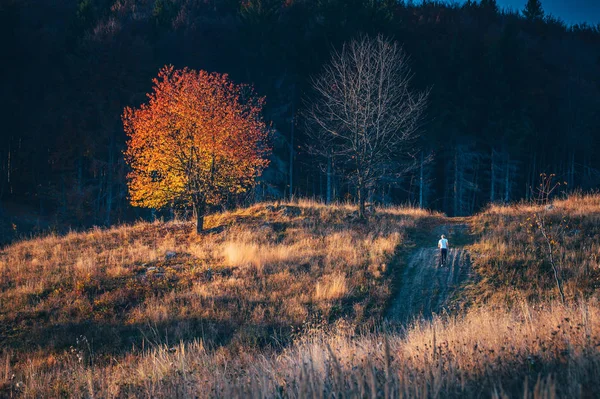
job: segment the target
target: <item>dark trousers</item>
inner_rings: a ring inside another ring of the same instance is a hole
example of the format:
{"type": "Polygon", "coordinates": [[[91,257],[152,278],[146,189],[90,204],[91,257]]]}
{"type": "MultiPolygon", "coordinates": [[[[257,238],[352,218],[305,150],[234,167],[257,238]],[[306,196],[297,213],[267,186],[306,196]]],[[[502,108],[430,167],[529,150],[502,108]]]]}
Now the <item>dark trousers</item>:
{"type": "Polygon", "coordinates": [[[440,251],[440,264],[446,264],[447,259],[447,255],[448,251],[446,248],[441,248],[440,251]]]}

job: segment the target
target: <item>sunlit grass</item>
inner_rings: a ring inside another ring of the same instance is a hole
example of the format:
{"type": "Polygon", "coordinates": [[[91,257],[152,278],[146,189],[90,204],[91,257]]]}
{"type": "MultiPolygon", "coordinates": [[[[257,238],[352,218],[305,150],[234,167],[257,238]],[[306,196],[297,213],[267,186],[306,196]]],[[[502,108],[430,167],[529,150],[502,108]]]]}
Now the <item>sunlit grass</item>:
{"type": "Polygon", "coordinates": [[[392,208],[375,212],[368,225],[356,219],[355,208],[349,205],[327,206],[313,201],[301,201],[291,204],[262,204],[207,216],[207,234],[197,236],[192,222],[144,222],[107,229],[96,229],[62,236],[54,235],[18,242],[0,252],[0,301],[2,305],[0,323],[8,329],[1,344],[22,351],[34,345],[49,353],[66,350],[81,334],[96,341],[99,352],[116,353],[139,343],[156,329],[167,333],[171,340],[192,339],[201,331],[207,341],[218,345],[257,346],[269,345],[275,332],[287,340],[291,331],[311,319],[334,320],[341,317],[372,323],[380,316],[390,295],[389,263],[397,248],[402,244],[406,228],[413,226],[422,217],[431,216],[426,212],[406,212],[392,208]]]}
{"type": "MultiPolygon", "coordinates": [[[[597,372],[600,362],[600,308],[597,303],[588,301],[565,306],[551,302],[542,307],[533,307],[524,303],[510,311],[479,309],[460,317],[437,317],[428,322],[416,322],[405,331],[381,330],[355,335],[352,326],[342,323],[331,326],[313,326],[288,347],[280,351],[268,351],[257,354],[249,352],[233,355],[226,351],[207,348],[201,339],[186,343],[167,344],[160,342],[116,362],[94,367],[79,358],[87,356],[84,349],[78,349],[57,363],[52,360],[30,364],[19,376],[24,397],[55,396],[64,391],[75,397],[223,397],[339,397],[412,397],[416,398],[447,397],[535,397],[539,398],[593,396],[598,395],[597,372]]],[[[9,365],[6,373],[13,373],[9,365]]]]}
{"type": "Polygon", "coordinates": [[[494,205],[471,220],[475,243],[471,245],[476,275],[458,298],[472,305],[462,314],[441,315],[406,326],[383,324],[380,318],[392,295],[390,272],[394,272],[393,255],[410,241],[407,235],[423,224],[448,223],[442,215],[411,208],[377,208],[367,224],[356,219],[354,206],[343,204],[328,206],[310,200],[289,204],[263,204],[208,216],[206,235],[196,236],[192,222],[145,223],[23,241],[4,248],[0,254],[0,321],[3,349],[0,354],[0,396],[47,397],[318,397],[526,397],[598,397],[597,372],[600,368],[600,306],[594,290],[598,267],[600,204],[598,196],[581,195],[554,202],[549,208],[521,204],[509,206],[494,205]],[[569,229],[555,249],[564,265],[567,304],[560,304],[537,239],[525,225],[533,212],[543,212],[551,220],[568,220],[569,229]]]}
{"type": "Polygon", "coordinates": [[[544,240],[536,223],[536,217],[545,219],[552,248],[552,255],[560,269],[560,277],[564,284],[565,294],[567,298],[572,300],[592,295],[600,286],[600,206],[600,194],[576,194],[564,199],[558,199],[547,205],[535,205],[524,203],[509,205],[493,205],[473,218],[473,230],[478,236],[477,241],[471,248],[474,253],[475,266],[480,278],[479,284],[473,286],[469,299],[477,303],[492,303],[502,307],[523,300],[545,301],[559,296],[549,260],[548,242],[544,240]]]}

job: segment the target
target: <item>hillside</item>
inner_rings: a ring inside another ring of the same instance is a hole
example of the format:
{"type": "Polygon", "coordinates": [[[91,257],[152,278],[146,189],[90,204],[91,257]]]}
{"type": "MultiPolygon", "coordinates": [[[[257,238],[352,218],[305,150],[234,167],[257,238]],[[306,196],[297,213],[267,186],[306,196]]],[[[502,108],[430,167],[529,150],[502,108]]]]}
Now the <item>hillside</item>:
{"type": "Polygon", "coordinates": [[[0,308],[1,344],[19,351],[35,346],[44,351],[65,350],[82,335],[94,343],[94,351],[101,354],[141,345],[143,337],[173,342],[197,337],[200,330],[205,342],[235,346],[260,346],[272,343],[273,334],[286,341],[291,331],[308,322],[331,322],[343,316],[358,323],[371,324],[381,314],[390,294],[390,276],[388,264],[396,248],[404,239],[405,230],[430,214],[416,210],[389,209],[377,212],[368,226],[357,221],[350,207],[328,207],[309,203],[293,206],[260,205],[234,212],[215,215],[208,219],[208,234],[197,236],[191,223],[184,222],[143,223],[106,230],[99,229],[20,242],[4,249],[0,256],[0,308]]]}
{"type": "Polygon", "coordinates": [[[560,299],[560,293],[556,283],[551,261],[555,263],[566,301],[575,301],[597,296],[600,281],[600,195],[572,195],[568,199],[558,200],[544,206],[532,206],[528,204],[518,204],[510,206],[492,206],[472,219],[473,232],[478,236],[478,240],[471,248],[475,261],[474,265],[478,276],[478,282],[469,288],[467,298],[474,303],[495,305],[501,307],[527,302],[540,303],[560,299]]]}
{"type": "Polygon", "coordinates": [[[597,270],[597,218],[600,213],[600,196],[574,196],[543,208],[526,205],[494,206],[471,218],[456,219],[409,208],[377,208],[366,223],[358,220],[353,207],[303,202],[296,204],[261,204],[207,218],[208,233],[196,237],[189,222],[146,223],[23,241],[4,248],[0,253],[0,295],[1,355],[5,366],[0,375],[0,394],[21,397],[329,397],[341,395],[348,397],[593,397],[600,394],[596,383],[600,366],[600,310],[595,280],[597,270]],[[553,221],[565,220],[553,238],[567,303],[561,303],[542,252],[535,251],[542,239],[538,231],[522,226],[536,214],[553,221]],[[439,231],[449,234],[458,268],[436,269],[431,264],[439,231]]]}

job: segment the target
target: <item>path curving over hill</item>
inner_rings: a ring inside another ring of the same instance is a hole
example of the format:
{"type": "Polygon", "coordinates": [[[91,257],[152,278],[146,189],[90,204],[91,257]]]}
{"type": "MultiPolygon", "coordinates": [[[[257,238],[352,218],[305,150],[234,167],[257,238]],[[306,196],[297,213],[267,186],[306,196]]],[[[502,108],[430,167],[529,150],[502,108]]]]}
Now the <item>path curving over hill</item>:
{"type": "Polygon", "coordinates": [[[462,224],[437,226],[431,233],[431,245],[417,247],[409,257],[406,263],[400,272],[399,287],[387,313],[387,320],[403,323],[407,323],[417,318],[429,319],[434,313],[438,314],[446,310],[452,299],[457,295],[461,285],[469,279],[471,274],[471,261],[469,252],[464,248],[464,242],[469,241],[467,225],[462,224]],[[439,268],[438,261],[439,251],[436,247],[437,239],[440,232],[446,232],[450,240],[450,246],[447,265],[439,268]]]}

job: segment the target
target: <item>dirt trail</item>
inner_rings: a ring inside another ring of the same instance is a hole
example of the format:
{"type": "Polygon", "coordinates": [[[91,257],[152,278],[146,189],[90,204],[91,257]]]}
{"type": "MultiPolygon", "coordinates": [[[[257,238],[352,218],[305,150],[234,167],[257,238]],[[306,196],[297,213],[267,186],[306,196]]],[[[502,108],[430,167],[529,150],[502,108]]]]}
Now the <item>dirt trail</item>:
{"type": "Polygon", "coordinates": [[[405,323],[417,318],[430,318],[433,313],[440,313],[447,307],[459,288],[470,277],[471,265],[470,255],[463,245],[470,240],[467,225],[461,224],[436,226],[431,232],[429,245],[417,247],[409,257],[406,265],[402,268],[399,287],[387,314],[389,320],[405,323]],[[438,267],[439,251],[436,247],[438,238],[441,233],[446,234],[450,241],[450,247],[446,266],[438,267]]]}

